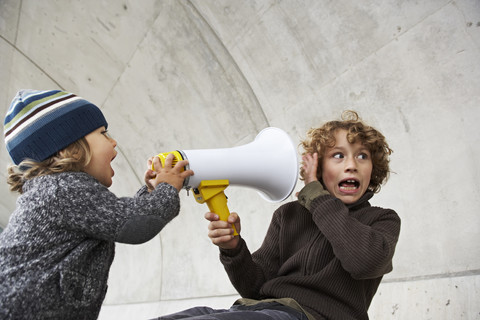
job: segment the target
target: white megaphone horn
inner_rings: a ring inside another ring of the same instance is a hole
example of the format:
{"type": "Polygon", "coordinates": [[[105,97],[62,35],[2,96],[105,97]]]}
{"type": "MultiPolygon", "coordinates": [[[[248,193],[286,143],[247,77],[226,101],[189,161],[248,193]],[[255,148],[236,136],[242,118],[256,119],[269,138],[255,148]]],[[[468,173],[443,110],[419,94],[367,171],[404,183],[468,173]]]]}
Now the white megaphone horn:
{"type": "Polygon", "coordinates": [[[281,129],[273,127],[268,127],[260,132],[252,142],[238,147],[217,149],[179,150],[158,154],[163,166],[168,154],[173,153],[175,157],[173,164],[181,160],[189,160],[188,169],[194,170],[194,175],[185,179],[183,187],[188,190],[192,189],[197,202],[202,203],[206,202],[211,212],[217,213],[221,220],[226,221],[230,213],[226,204],[226,198],[223,190],[229,185],[241,186],[256,189],[262,198],[270,202],[277,202],[285,200],[293,191],[298,179],[299,163],[295,147],[289,135],[281,129]]]}

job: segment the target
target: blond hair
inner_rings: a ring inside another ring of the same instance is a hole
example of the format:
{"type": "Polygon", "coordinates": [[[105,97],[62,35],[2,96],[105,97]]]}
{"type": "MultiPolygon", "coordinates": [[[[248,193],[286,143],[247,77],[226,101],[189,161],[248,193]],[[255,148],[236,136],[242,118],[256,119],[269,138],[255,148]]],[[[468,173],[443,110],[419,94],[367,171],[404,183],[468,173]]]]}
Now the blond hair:
{"type": "MultiPolygon", "coordinates": [[[[358,115],[355,111],[348,110],[343,112],[341,121],[330,121],[318,128],[310,129],[307,133],[306,137],[300,144],[305,150],[301,155],[317,153],[319,162],[317,174],[317,178],[321,181],[323,160],[327,148],[335,147],[335,134],[337,130],[342,129],[347,131],[347,139],[349,143],[359,142],[363,145],[367,147],[371,154],[372,164],[372,171],[370,183],[368,189],[374,192],[380,192],[381,184],[387,181],[390,172],[389,163],[389,157],[393,151],[388,145],[384,136],[376,129],[362,122],[358,115]]],[[[300,171],[301,178],[304,179],[303,167],[300,171]]]]}
{"type": "Polygon", "coordinates": [[[7,182],[10,186],[10,190],[15,192],[23,193],[23,186],[26,181],[35,177],[64,172],[73,171],[82,171],[90,161],[91,157],[91,152],[87,140],[83,137],[82,137],[54,155],[41,162],[28,159],[24,160],[17,165],[10,165],[7,170],[8,172],[7,182]]]}

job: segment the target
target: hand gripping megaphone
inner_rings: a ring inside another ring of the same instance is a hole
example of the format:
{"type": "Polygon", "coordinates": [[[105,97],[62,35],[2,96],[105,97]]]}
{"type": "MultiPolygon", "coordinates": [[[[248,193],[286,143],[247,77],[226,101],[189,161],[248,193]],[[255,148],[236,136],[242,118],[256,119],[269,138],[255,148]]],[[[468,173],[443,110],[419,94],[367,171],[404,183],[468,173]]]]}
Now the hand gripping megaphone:
{"type": "MultiPolygon", "coordinates": [[[[295,147],[289,135],[281,129],[273,127],[268,127],[260,132],[252,142],[238,147],[215,149],[179,150],[157,154],[164,167],[167,155],[173,153],[175,157],[172,164],[182,160],[190,161],[186,168],[194,170],[194,175],[185,179],[183,187],[188,190],[192,188],[197,203],[207,203],[209,210],[217,214],[221,220],[226,221],[230,213],[228,209],[226,196],[223,191],[230,185],[234,185],[256,189],[261,197],[270,202],[279,202],[285,200],[293,191],[298,178],[299,164],[295,147]]],[[[235,229],[234,235],[238,234],[235,229]]]]}

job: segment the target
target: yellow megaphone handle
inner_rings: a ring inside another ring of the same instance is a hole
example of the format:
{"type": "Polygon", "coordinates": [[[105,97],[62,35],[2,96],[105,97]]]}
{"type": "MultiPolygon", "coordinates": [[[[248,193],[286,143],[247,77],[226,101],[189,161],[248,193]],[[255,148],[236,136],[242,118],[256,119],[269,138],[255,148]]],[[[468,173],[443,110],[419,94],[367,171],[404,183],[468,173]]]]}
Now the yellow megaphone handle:
{"type": "MultiPolygon", "coordinates": [[[[219,216],[220,220],[227,221],[230,214],[227,204],[227,198],[224,191],[229,185],[229,180],[202,180],[199,185],[198,188],[194,189],[194,193],[196,201],[200,203],[207,203],[209,210],[219,216]]],[[[234,236],[239,235],[235,227],[232,223],[232,227],[234,231],[234,236]]]]}

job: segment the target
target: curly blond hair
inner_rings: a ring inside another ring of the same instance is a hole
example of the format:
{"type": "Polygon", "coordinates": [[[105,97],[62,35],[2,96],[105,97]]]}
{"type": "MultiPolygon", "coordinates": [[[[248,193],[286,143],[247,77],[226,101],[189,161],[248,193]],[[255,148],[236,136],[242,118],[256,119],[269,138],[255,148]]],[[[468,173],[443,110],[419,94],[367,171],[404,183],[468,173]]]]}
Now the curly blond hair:
{"type": "Polygon", "coordinates": [[[91,152],[87,140],[83,137],[82,137],[54,155],[43,161],[39,162],[33,160],[27,159],[16,165],[10,165],[7,170],[8,172],[7,182],[10,186],[10,190],[22,194],[25,181],[36,177],[56,173],[72,171],[82,171],[90,161],[91,157],[91,152]]]}
{"type": "MultiPolygon", "coordinates": [[[[342,113],[341,121],[330,121],[318,128],[310,129],[307,133],[306,138],[299,143],[304,149],[302,155],[309,154],[318,153],[318,168],[317,177],[321,182],[323,160],[327,149],[335,146],[335,135],[336,131],[342,129],[347,131],[347,139],[349,143],[355,143],[358,141],[370,150],[372,162],[372,171],[370,183],[368,189],[376,193],[380,191],[382,183],[386,182],[389,176],[390,171],[389,164],[389,157],[393,151],[388,145],[384,136],[376,129],[362,122],[356,111],[347,110],[342,113]]],[[[302,167],[300,171],[301,178],[304,179],[304,171],[302,167]]]]}

